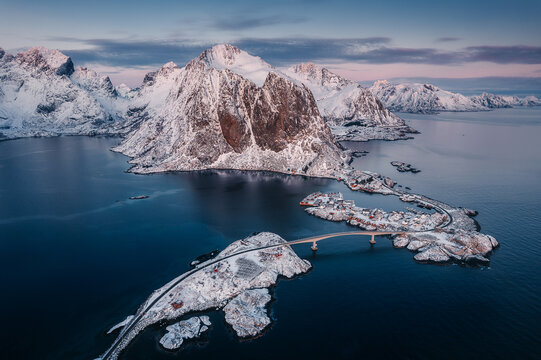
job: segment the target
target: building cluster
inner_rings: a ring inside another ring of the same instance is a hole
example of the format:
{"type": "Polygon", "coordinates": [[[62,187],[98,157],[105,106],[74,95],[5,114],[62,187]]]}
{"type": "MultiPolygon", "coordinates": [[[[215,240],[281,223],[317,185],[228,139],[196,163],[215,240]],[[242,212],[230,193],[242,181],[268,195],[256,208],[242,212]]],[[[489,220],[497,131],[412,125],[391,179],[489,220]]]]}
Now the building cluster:
{"type": "Polygon", "coordinates": [[[430,213],[426,213],[419,211],[398,211],[386,212],[380,209],[375,209],[363,208],[356,206],[353,200],[344,200],[341,193],[326,193],[317,192],[309,195],[300,202],[300,205],[308,207],[307,212],[318,217],[333,221],[345,221],[349,224],[367,230],[396,231],[425,231],[433,229],[444,223],[448,220],[447,215],[438,212],[430,213]]]}

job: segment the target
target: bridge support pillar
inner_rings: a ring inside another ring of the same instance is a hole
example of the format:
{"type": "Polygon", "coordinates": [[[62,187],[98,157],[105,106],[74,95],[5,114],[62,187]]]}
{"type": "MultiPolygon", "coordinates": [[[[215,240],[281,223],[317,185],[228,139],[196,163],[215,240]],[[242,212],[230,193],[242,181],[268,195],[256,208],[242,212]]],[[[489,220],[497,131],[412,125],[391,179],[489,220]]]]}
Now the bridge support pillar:
{"type": "Polygon", "coordinates": [[[318,243],[314,241],[312,246],[311,247],[312,251],[317,251],[318,249],[317,244],[318,243]]]}
{"type": "Polygon", "coordinates": [[[372,245],[376,244],[375,237],[375,235],[371,235],[371,239],[369,241],[370,244],[372,245]]]}

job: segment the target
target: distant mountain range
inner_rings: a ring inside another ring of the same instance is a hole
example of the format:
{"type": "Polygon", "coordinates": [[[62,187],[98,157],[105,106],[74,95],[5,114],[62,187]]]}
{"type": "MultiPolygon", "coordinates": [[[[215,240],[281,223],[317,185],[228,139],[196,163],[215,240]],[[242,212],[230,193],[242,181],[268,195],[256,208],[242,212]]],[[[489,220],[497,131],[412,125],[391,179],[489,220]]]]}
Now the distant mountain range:
{"type": "Polygon", "coordinates": [[[85,68],[75,68],[70,58],[56,50],[51,50],[41,47],[36,47],[15,56],[6,53],[0,48],[0,139],[33,136],[51,136],[59,134],[75,135],[120,134],[130,130],[123,118],[129,101],[119,96],[110,79],[85,68]]]}
{"type": "Polygon", "coordinates": [[[377,81],[369,90],[324,68],[308,63],[287,68],[275,68],[261,59],[225,43],[209,49],[182,68],[171,62],[146,75],[142,85],[134,90],[122,85],[115,88],[109,78],[84,67],[75,68],[70,58],[58,51],[37,47],[13,56],[0,49],[0,139],[34,136],[75,135],[122,135],[124,140],[115,150],[132,157],[133,171],[143,173],[174,170],[190,170],[215,168],[267,170],[325,176],[348,160],[336,142],[341,140],[404,139],[414,130],[389,110],[425,113],[443,111],[477,111],[500,107],[539,105],[539,99],[485,94],[473,98],[451,93],[428,84],[393,84],[377,81]]]}
{"type": "Polygon", "coordinates": [[[434,113],[446,111],[486,111],[497,108],[508,108],[518,106],[536,106],[541,105],[541,100],[533,96],[522,98],[514,96],[497,95],[485,93],[475,96],[468,97],[458,93],[447,91],[430,84],[408,83],[394,84],[384,80],[382,81],[376,81],[369,89],[386,107],[392,111],[400,112],[421,113],[434,113]]]}

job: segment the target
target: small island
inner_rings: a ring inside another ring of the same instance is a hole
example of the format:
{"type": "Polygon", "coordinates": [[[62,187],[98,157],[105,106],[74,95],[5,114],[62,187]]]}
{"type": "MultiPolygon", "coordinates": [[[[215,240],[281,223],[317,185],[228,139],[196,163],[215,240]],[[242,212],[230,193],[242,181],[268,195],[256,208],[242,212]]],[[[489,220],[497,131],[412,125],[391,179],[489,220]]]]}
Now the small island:
{"type": "Polygon", "coordinates": [[[146,199],[150,197],[147,195],[139,195],[137,196],[132,196],[127,199],[134,200],[146,199]]]}
{"type": "Polygon", "coordinates": [[[403,162],[397,161],[392,161],[390,164],[395,167],[396,167],[397,171],[402,172],[408,172],[417,173],[421,171],[421,170],[418,169],[409,164],[403,162]]]}
{"type": "MultiPolygon", "coordinates": [[[[152,293],[135,314],[113,328],[124,327],[112,345],[99,359],[117,359],[122,350],[142,331],[149,326],[158,322],[178,320],[189,313],[223,309],[227,323],[232,327],[239,338],[252,337],[261,333],[270,323],[267,311],[267,305],[272,298],[267,289],[275,284],[280,277],[291,278],[309,271],[312,266],[309,262],[298,257],[285,240],[276,234],[263,232],[234,242],[213,258],[195,265],[195,268],[179,276],[152,293]]],[[[210,323],[206,318],[201,317],[197,320],[189,320],[172,325],[167,328],[168,333],[159,342],[168,349],[178,348],[185,339],[196,337],[207,329],[210,323]]]]}
{"type": "Polygon", "coordinates": [[[165,349],[172,350],[178,349],[183,344],[184,340],[189,339],[198,338],[203,333],[208,330],[211,324],[210,320],[208,316],[198,316],[185,320],[166,327],[167,333],[161,338],[159,342],[165,349]]]}
{"type": "Polygon", "coordinates": [[[478,224],[470,217],[477,213],[472,210],[452,207],[441,202],[417,194],[402,194],[400,199],[409,202],[415,202],[425,208],[435,209],[433,213],[424,213],[414,210],[386,212],[380,209],[369,209],[356,206],[353,200],[344,200],[341,193],[333,193],[323,194],[318,192],[309,195],[299,203],[307,207],[306,212],[317,217],[331,221],[345,221],[350,225],[366,230],[391,231],[401,231],[405,233],[394,236],[393,245],[398,248],[405,248],[418,253],[413,258],[420,262],[437,263],[454,262],[474,264],[489,264],[488,256],[499,244],[494,237],[478,232],[478,224]]]}

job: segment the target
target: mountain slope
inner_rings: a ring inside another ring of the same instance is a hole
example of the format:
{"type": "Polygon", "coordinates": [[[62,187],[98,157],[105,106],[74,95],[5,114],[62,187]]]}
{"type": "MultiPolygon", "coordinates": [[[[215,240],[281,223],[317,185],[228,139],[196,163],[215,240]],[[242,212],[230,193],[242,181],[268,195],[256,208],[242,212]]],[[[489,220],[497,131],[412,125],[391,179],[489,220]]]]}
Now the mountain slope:
{"type": "Polygon", "coordinates": [[[447,111],[463,112],[480,111],[486,111],[497,108],[509,108],[517,106],[537,106],[541,105],[541,101],[533,96],[522,98],[516,96],[500,95],[491,94],[486,92],[479,95],[467,97],[461,94],[443,90],[431,84],[406,83],[402,84],[393,84],[385,80],[381,81],[376,81],[369,89],[376,97],[380,99],[385,106],[394,111],[416,113],[435,113],[447,111]]]}
{"type": "Polygon", "coordinates": [[[320,111],[338,140],[344,140],[363,141],[375,139],[394,140],[407,138],[406,133],[417,132],[404,124],[404,120],[395,115],[383,106],[379,100],[367,90],[354,82],[344,78],[312,63],[302,63],[283,70],[287,75],[303,83],[311,89],[317,101],[320,111]]]}
{"type": "Polygon", "coordinates": [[[180,70],[174,63],[166,64],[156,72],[147,75],[128,112],[132,121],[141,121],[140,127],[131,133],[126,138],[115,150],[132,157],[132,171],[142,173],[176,170],[196,170],[212,168],[267,170],[282,172],[292,171],[317,176],[324,176],[345,161],[327,125],[319,114],[318,108],[310,90],[275,71],[260,59],[252,56],[230,45],[217,45],[203,53],[180,70]]]}
{"type": "Polygon", "coordinates": [[[533,96],[522,98],[515,96],[501,95],[497,95],[484,92],[480,95],[472,96],[469,98],[475,103],[490,109],[499,108],[509,108],[517,106],[541,106],[541,101],[533,96]]]}
{"type": "Polygon", "coordinates": [[[488,109],[481,105],[476,103],[469,98],[463,95],[443,90],[431,84],[393,84],[385,80],[381,81],[376,81],[369,89],[387,108],[393,111],[417,113],[434,113],[444,111],[481,111],[488,109]]]}
{"type": "Polygon", "coordinates": [[[109,79],[83,68],[75,69],[70,58],[56,50],[52,50],[41,47],[36,47],[13,56],[0,51],[0,129],[0,138],[12,138],[30,136],[51,136],[60,134],[81,135],[108,134],[122,132],[123,121],[121,115],[124,111],[122,102],[118,97],[109,79]]]}

